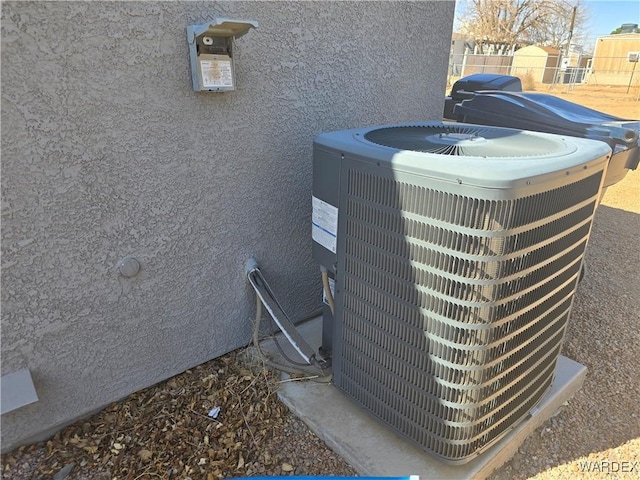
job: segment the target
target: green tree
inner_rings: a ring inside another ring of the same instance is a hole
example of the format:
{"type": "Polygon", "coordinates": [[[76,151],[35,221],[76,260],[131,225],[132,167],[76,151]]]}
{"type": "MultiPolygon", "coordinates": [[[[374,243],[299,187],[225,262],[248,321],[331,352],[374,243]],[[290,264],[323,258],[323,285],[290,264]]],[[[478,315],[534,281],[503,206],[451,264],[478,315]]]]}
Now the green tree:
{"type": "MultiPolygon", "coordinates": [[[[612,31],[611,34],[613,35],[618,34],[622,34],[623,32],[623,27],[621,26],[612,31]]],[[[623,33],[640,33],[640,28],[634,28],[629,31],[623,33]]]]}

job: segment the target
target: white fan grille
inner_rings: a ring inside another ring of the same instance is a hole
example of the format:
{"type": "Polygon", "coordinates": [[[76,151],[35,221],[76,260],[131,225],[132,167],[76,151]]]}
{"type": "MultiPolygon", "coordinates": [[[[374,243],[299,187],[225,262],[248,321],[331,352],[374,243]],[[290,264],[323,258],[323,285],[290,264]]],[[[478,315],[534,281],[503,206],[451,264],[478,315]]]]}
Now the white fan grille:
{"type": "Polygon", "coordinates": [[[477,126],[438,124],[436,125],[404,126],[380,128],[368,132],[363,136],[366,140],[376,144],[397,149],[445,155],[480,157],[504,157],[528,159],[532,157],[552,154],[561,152],[565,148],[561,141],[550,137],[543,137],[520,131],[477,126]]]}

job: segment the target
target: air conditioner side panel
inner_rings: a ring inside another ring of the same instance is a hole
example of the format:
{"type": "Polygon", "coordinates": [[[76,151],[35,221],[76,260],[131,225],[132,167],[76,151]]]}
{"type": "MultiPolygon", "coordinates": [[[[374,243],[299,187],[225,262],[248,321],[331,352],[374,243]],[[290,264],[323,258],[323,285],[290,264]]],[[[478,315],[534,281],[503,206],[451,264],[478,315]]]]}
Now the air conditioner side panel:
{"type": "MultiPolygon", "coordinates": [[[[314,142],[313,153],[313,183],[312,190],[314,209],[323,208],[327,210],[334,208],[339,212],[340,186],[341,157],[339,151],[328,149],[314,142]]],[[[312,251],[313,257],[318,264],[324,267],[330,272],[335,273],[337,261],[336,253],[329,249],[327,242],[320,243],[314,240],[312,244],[312,251]]],[[[316,215],[323,212],[314,211],[312,215],[316,215]]],[[[327,232],[328,236],[334,232],[327,232]]],[[[311,228],[322,228],[317,226],[311,228]]]]}
{"type": "Polygon", "coordinates": [[[567,183],[534,181],[522,188],[504,189],[473,187],[393,170],[389,164],[347,155],[341,162],[337,250],[336,299],[333,350],[333,383],[372,415],[424,449],[451,463],[464,463],[497,441],[527,414],[551,386],[602,183],[604,166],[584,169],[585,174],[567,175],[567,183]]]}

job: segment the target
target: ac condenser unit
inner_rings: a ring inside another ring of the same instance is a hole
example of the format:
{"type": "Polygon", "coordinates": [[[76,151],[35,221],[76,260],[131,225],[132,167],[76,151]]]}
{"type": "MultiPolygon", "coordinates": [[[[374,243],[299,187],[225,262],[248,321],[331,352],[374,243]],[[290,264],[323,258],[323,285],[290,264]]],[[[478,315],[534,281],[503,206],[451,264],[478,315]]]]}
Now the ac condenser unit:
{"type": "Polygon", "coordinates": [[[490,446],[528,415],[552,383],[610,151],[603,142],[534,132],[454,123],[421,123],[341,131],[319,135],[314,142],[313,175],[313,247],[315,259],[335,277],[335,309],[330,332],[323,332],[324,350],[332,350],[334,385],[371,414],[425,450],[450,463],[465,463],[490,446]]]}

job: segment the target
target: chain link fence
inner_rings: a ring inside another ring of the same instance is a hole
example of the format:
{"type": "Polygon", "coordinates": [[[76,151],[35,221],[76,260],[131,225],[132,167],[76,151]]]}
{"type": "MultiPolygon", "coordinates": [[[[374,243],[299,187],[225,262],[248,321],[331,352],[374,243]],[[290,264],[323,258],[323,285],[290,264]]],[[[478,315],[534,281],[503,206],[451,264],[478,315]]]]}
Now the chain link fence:
{"type": "Polygon", "coordinates": [[[592,58],[576,56],[564,61],[560,54],[518,56],[517,54],[500,55],[492,54],[465,54],[452,56],[449,68],[450,83],[453,78],[466,76],[478,73],[486,73],[517,76],[523,79],[523,87],[528,82],[553,85],[557,84],[570,85],[582,84],[635,87],[640,87],[640,68],[636,69],[637,63],[629,59],[630,55],[592,58]]]}

